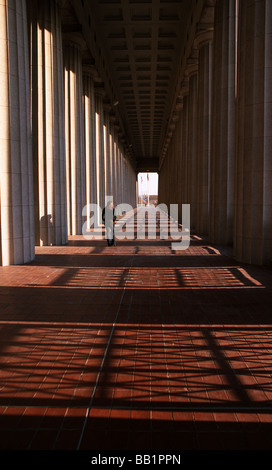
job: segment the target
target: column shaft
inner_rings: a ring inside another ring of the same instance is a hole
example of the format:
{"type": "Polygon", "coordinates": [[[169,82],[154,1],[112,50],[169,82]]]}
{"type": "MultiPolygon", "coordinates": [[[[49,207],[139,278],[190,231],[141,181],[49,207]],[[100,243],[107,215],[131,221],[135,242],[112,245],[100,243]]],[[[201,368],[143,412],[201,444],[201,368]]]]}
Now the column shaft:
{"type": "Polygon", "coordinates": [[[105,206],[105,176],[104,153],[104,128],[103,130],[104,121],[103,98],[101,94],[97,93],[95,96],[95,102],[96,124],[96,151],[97,173],[97,202],[102,210],[105,206]]]}
{"type": "Polygon", "coordinates": [[[111,160],[110,139],[110,126],[109,113],[106,109],[104,112],[104,145],[105,167],[105,197],[113,196],[112,191],[112,185],[111,164],[111,160]]]}
{"type": "Polygon", "coordinates": [[[272,133],[272,60],[271,51],[272,29],[271,1],[267,0],[256,1],[240,2],[239,22],[238,89],[237,129],[236,200],[234,250],[236,258],[240,261],[257,264],[270,263],[272,258],[272,193],[271,189],[272,163],[271,143],[272,133]]]}
{"type": "Polygon", "coordinates": [[[182,153],[181,176],[182,180],[181,181],[181,200],[182,204],[189,204],[188,185],[188,94],[183,96],[182,127],[182,150],[181,148],[182,153]]]}
{"type": "Polygon", "coordinates": [[[65,127],[66,149],[66,169],[67,193],[68,235],[72,235],[81,234],[83,222],[82,211],[86,203],[86,186],[85,163],[84,132],[84,121],[82,101],[83,92],[82,75],[82,61],[80,47],[75,43],[64,44],[64,57],[65,95],[65,127]]]}
{"type": "Polygon", "coordinates": [[[188,197],[190,206],[191,218],[191,228],[194,229],[196,228],[197,207],[197,133],[198,111],[197,103],[198,93],[198,75],[196,69],[189,78],[188,112],[188,197]]]}
{"type": "MultiPolygon", "coordinates": [[[[85,144],[86,166],[86,203],[88,207],[91,204],[97,204],[97,173],[96,150],[95,123],[95,106],[94,83],[92,75],[85,70],[83,77],[84,99],[84,113],[85,135],[85,144]]],[[[87,222],[90,222],[90,217],[88,215],[87,222]]]]}
{"type": "Polygon", "coordinates": [[[63,59],[60,10],[55,0],[44,1],[32,0],[29,4],[30,19],[31,63],[32,109],[33,156],[34,178],[35,212],[35,245],[63,244],[67,242],[67,215],[66,192],[64,118],[64,94],[63,71],[63,59]]]}
{"type": "Polygon", "coordinates": [[[214,55],[213,88],[213,109],[211,163],[210,178],[210,212],[209,235],[211,242],[219,244],[232,244],[233,238],[234,194],[234,173],[235,151],[235,78],[236,74],[235,69],[235,40],[236,0],[218,0],[216,5],[215,12],[214,55]]]}
{"type": "Polygon", "coordinates": [[[212,43],[213,33],[204,33],[204,41],[201,33],[198,45],[199,49],[199,61],[198,84],[198,127],[197,150],[197,204],[196,231],[200,234],[207,235],[208,231],[209,217],[209,178],[210,160],[211,138],[211,114],[212,92],[212,63],[213,65],[212,43]]]}
{"type": "Polygon", "coordinates": [[[26,263],[34,259],[34,226],[33,203],[33,174],[30,115],[29,51],[28,47],[26,1],[22,0],[1,0],[0,5],[0,69],[1,91],[0,114],[0,216],[1,265],[26,263]]]}

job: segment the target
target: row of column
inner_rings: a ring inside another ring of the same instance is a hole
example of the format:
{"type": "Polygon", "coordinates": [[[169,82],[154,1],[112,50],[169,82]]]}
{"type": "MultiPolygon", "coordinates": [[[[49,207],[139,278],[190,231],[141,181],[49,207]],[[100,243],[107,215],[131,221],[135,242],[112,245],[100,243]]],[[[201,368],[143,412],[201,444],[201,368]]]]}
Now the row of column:
{"type": "Polygon", "coordinates": [[[214,11],[214,27],[198,31],[184,77],[177,106],[178,116],[168,147],[164,151],[164,157],[160,172],[159,186],[160,202],[184,204],[191,204],[191,228],[201,235],[207,235],[212,243],[233,245],[235,259],[248,263],[259,264],[271,263],[272,257],[272,192],[271,187],[272,155],[270,150],[272,133],[272,6],[269,0],[250,0],[237,2],[237,0],[217,0],[214,11]],[[176,172],[176,182],[170,182],[176,172]]]}
{"type": "Polygon", "coordinates": [[[117,124],[103,105],[103,96],[95,91],[95,84],[91,68],[82,64],[81,38],[64,38],[62,34],[60,8],[58,0],[43,1],[33,0],[0,0],[0,55],[1,100],[0,105],[0,141],[1,149],[0,172],[0,217],[1,265],[24,263],[34,259],[35,245],[66,244],[69,235],[81,234],[84,221],[83,209],[87,204],[96,203],[103,209],[107,196],[113,196],[115,204],[124,202],[136,206],[136,173],[125,153],[117,124]]]}

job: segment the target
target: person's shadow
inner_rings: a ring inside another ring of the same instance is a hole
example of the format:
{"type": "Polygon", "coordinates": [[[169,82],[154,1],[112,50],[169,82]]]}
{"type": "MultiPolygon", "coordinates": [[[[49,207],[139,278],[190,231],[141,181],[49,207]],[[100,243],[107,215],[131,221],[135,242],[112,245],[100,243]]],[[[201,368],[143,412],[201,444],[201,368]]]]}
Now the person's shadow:
{"type": "Polygon", "coordinates": [[[51,214],[49,214],[41,217],[40,222],[40,238],[43,246],[49,246],[54,244],[53,225],[53,218],[51,214]]]}

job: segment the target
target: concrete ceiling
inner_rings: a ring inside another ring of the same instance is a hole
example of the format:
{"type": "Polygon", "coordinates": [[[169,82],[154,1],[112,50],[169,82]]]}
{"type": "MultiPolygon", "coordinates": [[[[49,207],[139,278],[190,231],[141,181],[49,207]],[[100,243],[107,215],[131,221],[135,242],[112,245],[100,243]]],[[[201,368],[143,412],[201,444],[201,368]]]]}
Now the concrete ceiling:
{"type": "Polygon", "coordinates": [[[194,40],[195,29],[206,0],[62,0],[63,22],[63,30],[70,36],[72,32],[82,34],[95,67],[101,80],[96,86],[103,86],[117,116],[137,169],[155,171],[159,170],[159,162],[180,89],[182,78],[182,72],[192,49],[188,44],[194,40]],[[117,106],[112,105],[118,100],[117,106]]]}
{"type": "Polygon", "coordinates": [[[158,161],[173,98],[173,93],[183,50],[184,38],[191,0],[91,0],[91,6],[94,16],[112,81],[116,91],[119,108],[133,152],[138,164],[142,168],[150,166],[154,167],[158,161]]]}

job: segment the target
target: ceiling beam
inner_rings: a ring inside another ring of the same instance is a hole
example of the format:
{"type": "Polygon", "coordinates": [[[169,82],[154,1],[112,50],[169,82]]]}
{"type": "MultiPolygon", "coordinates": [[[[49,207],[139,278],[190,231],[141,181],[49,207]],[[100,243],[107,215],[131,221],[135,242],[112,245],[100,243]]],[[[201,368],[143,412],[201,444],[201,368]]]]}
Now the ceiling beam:
{"type": "Polygon", "coordinates": [[[159,160],[158,158],[150,157],[143,157],[145,158],[137,159],[137,161],[136,168],[138,172],[158,172],[159,168],[159,160]]]}

